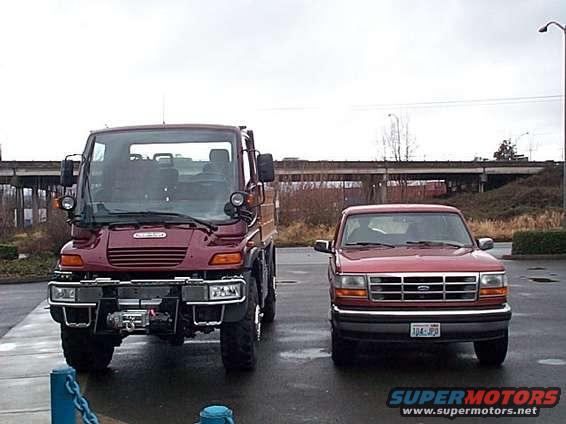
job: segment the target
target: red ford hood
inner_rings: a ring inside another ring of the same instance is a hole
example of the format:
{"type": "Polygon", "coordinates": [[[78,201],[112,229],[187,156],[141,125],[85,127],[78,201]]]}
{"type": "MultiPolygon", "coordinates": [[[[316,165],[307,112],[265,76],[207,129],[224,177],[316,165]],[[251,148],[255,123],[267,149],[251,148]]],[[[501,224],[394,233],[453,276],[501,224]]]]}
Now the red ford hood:
{"type": "Polygon", "coordinates": [[[452,248],[406,247],[397,247],[395,248],[340,249],[337,253],[337,267],[339,272],[350,273],[370,273],[419,272],[466,272],[500,271],[505,270],[501,262],[486,252],[469,248],[456,249],[452,248]]]}

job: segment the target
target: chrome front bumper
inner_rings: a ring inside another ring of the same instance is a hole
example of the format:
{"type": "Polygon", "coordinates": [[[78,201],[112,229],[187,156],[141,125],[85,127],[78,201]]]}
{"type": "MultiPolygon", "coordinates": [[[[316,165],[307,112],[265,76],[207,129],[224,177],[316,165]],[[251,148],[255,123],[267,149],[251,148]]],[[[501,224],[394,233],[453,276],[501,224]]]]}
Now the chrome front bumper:
{"type": "Polygon", "coordinates": [[[511,308],[509,304],[504,304],[498,307],[487,309],[471,308],[459,310],[455,309],[447,310],[440,309],[430,310],[365,310],[345,308],[332,305],[329,315],[334,329],[340,333],[343,337],[360,340],[416,342],[421,341],[434,342],[487,340],[502,337],[508,329],[511,313],[511,308]],[[441,331],[441,337],[437,339],[416,339],[409,336],[411,323],[440,323],[441,331]]]}
{"type": "Polygon", "coordinates": [[[136,306],[143,307],[157,306],[162,298],[169,296],[170,290],[174,288],[180,288],[181,301],[188,305],[224,305],[244,302],[246,298],[246,283],[243,277],[214,280],[193,279],[181,277],[167,280],[138,280],[124,281],[107,278],[98,278],[91,280],[83,280],[76,282],[52,281],[48,283],[48,300],[50,305],[55,306],[82,307],[95,307],[100,299],[110,297],[115,297],[121,305],[132,307],[136,306]],[[210,299],[210,290],[211,286],[221,286],[224,285],[240,285],[240,294],[239,298],[221,299],[210,299]],[[54,287],[75,289],[74,299],[57,300],[52,297],[54,287]],[[103,292],[105,288],[115,289],[115,295],[111,296],[103,292]]]}
{"type": "Polygon", "coordinates": [[[218,326],[224,321],[225,308],[230,305],[236,306],[246,301],[247,283],[243,277],[237,277],[214,280],[195,279],[180,277],[164,280],[137,280],[125,281],[102,278],[74,282],[60,281],[51,281],[48,285],[48,300],[50,307],[61,307],[63,322],[70,327],[83,328],[90,327],[95,317],[99,315],[98,311],[101,301],[113,300],[117,305],[119,311],[133,312],[159,308],[166,299],[173,299],[177,305],[184,304],[192,308],[193,312],[193,324],[197,326],[218,326]],[[235,285],[240,289],[237,297],[211,299],[211,287],[235,285]],[[202,321],[197,319],[197,307],[220,306],[220,318],[212,321],[202,321]],[[88,318],[83,322],[73,322],[68,319],[68,308],[79,308],[88,310],[88,318]],[[71,298],[57,299],[53,295],[56,288],[65,289],[74,289],[67,293],[72,293],[71,298]]]}

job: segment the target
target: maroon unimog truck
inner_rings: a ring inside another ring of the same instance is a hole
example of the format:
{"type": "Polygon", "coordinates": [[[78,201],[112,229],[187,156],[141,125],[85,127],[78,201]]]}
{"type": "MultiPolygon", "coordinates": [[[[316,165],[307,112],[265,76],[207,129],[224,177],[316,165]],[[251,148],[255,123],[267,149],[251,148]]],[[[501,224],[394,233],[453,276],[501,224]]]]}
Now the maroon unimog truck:
{"type": "MultiPolygon", "coordinates": [[[[275,231],[275,214],[273,193],[263,184],[274,180],[273,160],[271,154],[259,154],[255,147],[253,132],[243,127],[211,125],[156,125],[106,129],[90,133],[81,159],[76,195],[58,198],[58,206],[69,213],[72,240],[63,247],[58,265],[47,291],[52,318],[61,324],[62,345],[67,362],[79,370],[101,370],[109,365],[115,348],[127,335],[152,334],[173,345],[179,345],[199,332],[208,333],[219,328],[223,364],[227,370],[253,369],[256,361],[255,342],[260,338],[261,324],[273,321],[275,316],[275,248],[273,242],[275,231]]],[[[67,187],[74,185],[73,162],[67,157],[61,164],[61,184],[67,187]]]]}
{"type": "Polygon", "coordinates": [[[452,207],[437,205],[378,205],[352,207],[344,210],[333,241],[316,241],[315,250],[331,254],[328,272],[330,284],[332,339],[332,357],[336,365],[343,365],[353,361],[358,341],[414,342],[473,342],[479,362],[486,365],[500,365],[506,357],[508,342],[508,331],[511,309],[507,301],[507,277],[502,263],[484,251],[493,247],[493,240],[488,238],[474,240],[460,211],[452,207]]]}

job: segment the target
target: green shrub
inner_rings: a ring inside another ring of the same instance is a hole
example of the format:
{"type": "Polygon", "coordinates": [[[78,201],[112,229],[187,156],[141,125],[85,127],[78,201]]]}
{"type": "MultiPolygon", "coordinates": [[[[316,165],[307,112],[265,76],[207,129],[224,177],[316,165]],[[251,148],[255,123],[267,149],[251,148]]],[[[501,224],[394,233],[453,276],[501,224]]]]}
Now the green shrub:
{"type": "Polygon", "coordinates": [[[0,244],[0,259],[5,259],[10,260],[19,258],[18,257],[18,251],[17,247],[12,245],[0,244]]]}
{"type": "Polygon", "coordinates": [[[566,230],[560,229],[555,230],[539,231],[523,231],[515,232],[513,237],[512,252],[514,254],[529,254],[533,255],[548,254],[566,254],[566,230]]]}

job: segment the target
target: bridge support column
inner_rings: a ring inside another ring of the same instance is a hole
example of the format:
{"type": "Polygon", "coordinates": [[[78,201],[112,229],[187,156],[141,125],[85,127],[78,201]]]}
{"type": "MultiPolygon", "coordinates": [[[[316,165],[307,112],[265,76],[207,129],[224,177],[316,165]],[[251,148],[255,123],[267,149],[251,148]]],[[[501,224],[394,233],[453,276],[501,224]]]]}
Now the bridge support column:
{"type": "Polygon", "coordinates": [[[378,182],[377,189],[377,199],[381,205],[387,203],[387,190],[388,178],[387,174],[383,174],[381,178],[381,181],[378,182]]]}
{"type": "Polygon", "coordinates": [[[371,204],[375,203],[376,199],[376,180],[374,175],[370,175],[362,180],[362,191],[365,203],[367,204],[371,204]]]}
{"type": "Polygon", "coordinates": [[[46,221],[49,221],[52,211],[51,212],[52,205],[51,207],[52,199],[52,195],[51,186],[47,186],[47,187],[45,191],[46,217],[46,221]]]}
{"type": "Polygon", "coordinates": [[[24,190],[23,186],[16,186],[16,202],[15,206],[16,214],[16,228],[20,229],[24,229],[24,190]]]}
{"type": "Polygon", "coordinates": [[[39,224],[39,194],[37,185],[33,185],[31,195],[32,217],[32,223],[34,226],[39,224]]]}
{"type": "Polygon", "coordinates": [[[485,172],[479,175],[478,191],[481,193],[482,193],[485,191],[485,187],[488,181],[488,177],[486,173],[485,172]]]}

